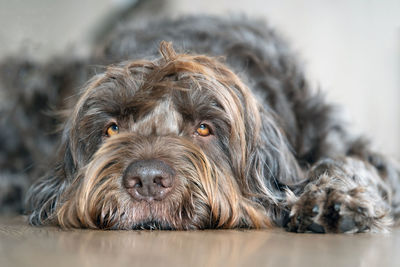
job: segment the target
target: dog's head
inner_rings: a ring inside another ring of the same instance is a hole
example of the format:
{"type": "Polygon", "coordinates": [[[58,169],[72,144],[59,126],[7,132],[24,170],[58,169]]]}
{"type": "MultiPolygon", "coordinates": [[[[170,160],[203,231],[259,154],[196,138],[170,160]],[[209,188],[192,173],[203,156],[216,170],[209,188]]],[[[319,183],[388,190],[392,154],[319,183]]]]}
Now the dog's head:
{"type": "Polygon", "coordinates": [[[87,85],[66,123],[63,136],[62,159],[48,177],[33,186],[29,199],[32,211],[31,219],[33,223],[52,223],[67,227],[80,227],[118,229],[154,228],[169,229],[229,228],[236,227],[264,227],[270,224],[272,207],[277,199],[277,179],[288,179],[297,174],[285,141],[272,115],[261,107],[251,92],[241,80],[221,62],[214,58],[198,55],[176,54],[170,43],[162,42],[160,48],[161,58],[154,61],[134,61],[108,67],[105,73],[95,76],[87,85]]]}

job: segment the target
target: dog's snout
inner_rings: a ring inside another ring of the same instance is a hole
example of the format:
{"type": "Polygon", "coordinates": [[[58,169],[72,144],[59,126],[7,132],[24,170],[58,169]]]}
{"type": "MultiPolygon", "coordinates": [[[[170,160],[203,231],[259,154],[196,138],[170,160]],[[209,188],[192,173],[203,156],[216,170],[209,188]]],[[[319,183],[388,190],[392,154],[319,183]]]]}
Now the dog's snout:
{"type": "Polygon", "coordinates": [[[142,201],[151,201],[155,200],[159,201],[164,199],[171,191],[173,187],[175,178],[174,171],[168,164],[160,160],[138,160],[130,164],[126,170],[123,177],[123,182],[125,187],[129,193],[135,200],[142,201]]]}

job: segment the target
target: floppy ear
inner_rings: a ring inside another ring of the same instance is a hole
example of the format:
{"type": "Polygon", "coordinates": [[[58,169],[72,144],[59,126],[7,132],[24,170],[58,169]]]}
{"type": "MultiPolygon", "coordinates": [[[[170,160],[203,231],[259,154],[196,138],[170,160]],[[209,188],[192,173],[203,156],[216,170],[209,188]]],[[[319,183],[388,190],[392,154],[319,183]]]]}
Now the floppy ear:
{"type": "Polygon", "coordinates": [[[290,145],[276,119],[277,115],[271,110],[267,110],[258,103],[250,89],[242,82],[238,76],[217,60],[203,57],[197,60],[206,61],[207,66],[212,66],[214,71],[213,76],[227,87],[227,95],[221,94],[221,98],[226,100],[223,105],[227,113],[231,114],[232,135],[236,137],[230,144],[230,149],[233,151],[232,156],[233,167],[241,190],[244,196],[252,200],[257,202],[267,209],[273,204],[285,199],[284,184],[294,184],[302,179],[302,173],[291,150],[290,145]]]}
{"type": "Polygon", "coordinates": [[[282,187],[286,184],[294,184],[302,178],[302,173],[292,152],[289,143],[274,118],[274,114],[255,104],[253,107],[248,107],[245,121],[246,129],[252,129],[246,132],[247,157],[245,179],[246,183],[247,193],[254,198],[268,210],[268,205],[279,202],[285,199],[285,192],[282,187]]]}
{"type": "Polygon", "coordinates": [[[75,106],[72,110],[63,115],[68,119],[63,127],[61,144],[56,165],[51,168],[47,175],[35,182],[28,191],[25,203],[27,212],[30,213],[30,223],[36,225],[51,223],[55,223],[55,214],[62,203],[63,194],[71,185],[77,177],[76,173],[88,159],[83,156],[92,154],[85,152],[85,143],[79,141],[78,135],[81,130],[80,124],[76,125],[79,114],[87,98],[95,87],[103,81],[104,75],[97,75],[92,78],[82,92],[83,92],[75,106]]]}
{"type": "Polygon", "coordinates": [[[60,151],[59,158],[56,165],[42,178],[35,182],[28,191],[25,203],[27,213],[30,213],[29,222],[34,225],[41,225],[54,223],[54,218],[53,216],[59,204],[61,195],[70,185],[75,172],[75,168],[71,152],[68,141],[65,141],[60,151]]]}

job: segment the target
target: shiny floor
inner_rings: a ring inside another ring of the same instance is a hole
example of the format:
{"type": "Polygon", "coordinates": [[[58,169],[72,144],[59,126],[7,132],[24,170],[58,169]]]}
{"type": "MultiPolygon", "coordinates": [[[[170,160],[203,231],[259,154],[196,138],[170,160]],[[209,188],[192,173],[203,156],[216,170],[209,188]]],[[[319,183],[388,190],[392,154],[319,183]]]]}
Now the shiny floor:
{"type": "Polygon", "coordinates": [[[26,224],[22,217],[10,218],[0,218],[0,266],[50,266],[54,267],[71,266],[109,266],[113,267],[120,266],[246,266],[354,266],[400,266],[400,228],[395,228],[391,234],[324,235],[318,234],[300,234],[288,233],[279,229],[258,231],[252,230],[230,230],[182,232],[176,231],[102,231],[80,230],[66,231],[51,227],[32,227],[26,224]]]}

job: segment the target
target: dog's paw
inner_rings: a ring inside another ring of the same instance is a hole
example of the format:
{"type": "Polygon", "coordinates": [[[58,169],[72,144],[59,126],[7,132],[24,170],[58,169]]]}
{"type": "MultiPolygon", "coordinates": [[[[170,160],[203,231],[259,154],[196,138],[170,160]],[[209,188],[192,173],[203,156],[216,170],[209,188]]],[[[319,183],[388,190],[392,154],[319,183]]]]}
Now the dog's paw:
{"type": "Polygon", "coordinates": [[[286,227],[290,231],[294,232],[335,233],[378,232],[385,232],[391,224],[391,219],[380,197],[368,191],[362,187],[357,187],[347,190],[345,186],[340,186],[340,183],[321,183],[309,185],[303,194],[292,204],[289,221],[286,227]]]}

